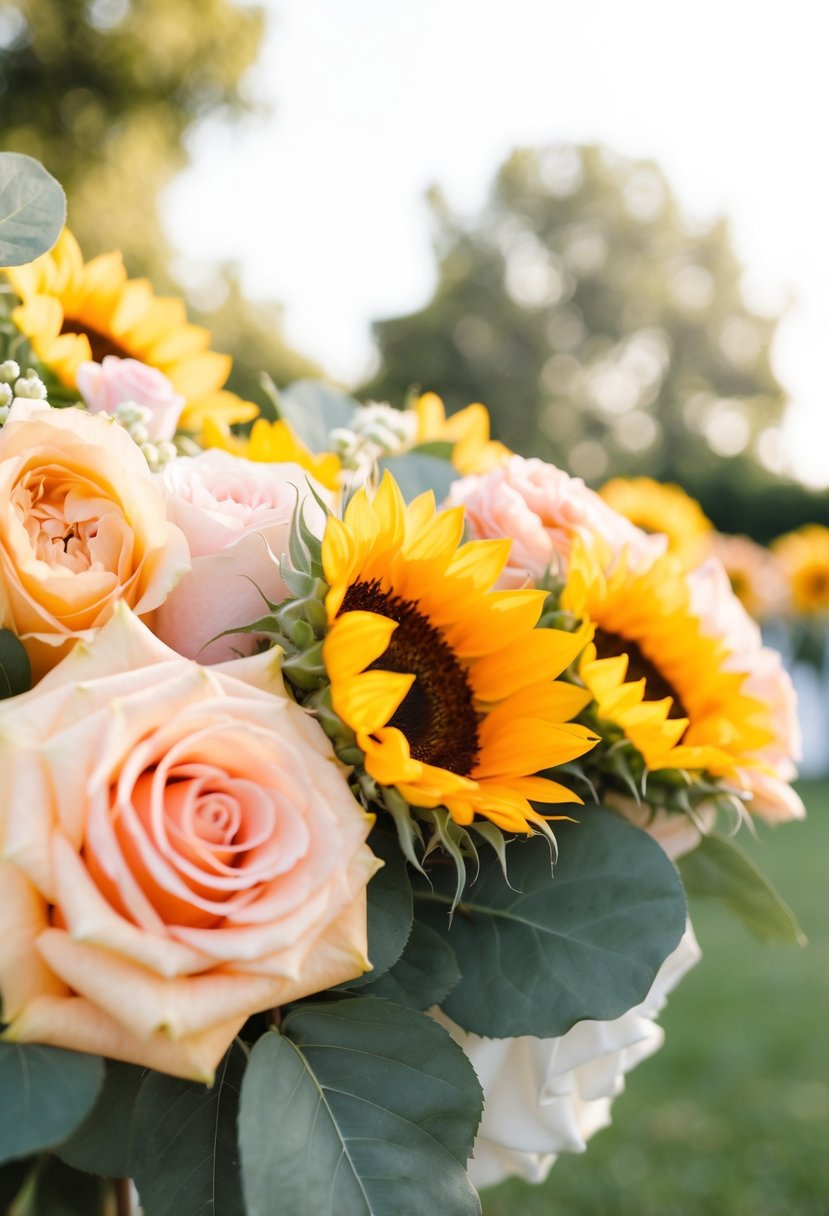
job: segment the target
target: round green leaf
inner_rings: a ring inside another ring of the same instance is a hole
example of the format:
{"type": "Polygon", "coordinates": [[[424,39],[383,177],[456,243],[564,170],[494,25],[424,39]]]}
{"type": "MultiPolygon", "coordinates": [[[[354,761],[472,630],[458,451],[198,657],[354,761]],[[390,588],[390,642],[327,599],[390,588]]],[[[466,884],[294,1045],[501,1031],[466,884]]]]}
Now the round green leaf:
{"type": "Polygon", "coordinates": [[[131,1173],[129,1155],[132,1117],[139,1091],[148,1070],[131,1064],[107,1060],[104,1082],[93,1108],[72,1135],[55,1150],[61,1159],[77,1169],[114,1178],[128,1177],[131,1173]]]}
{"type": "Polygon", "coordinates": [[[278,411],[311,452],[331,451],[329,436],[332,429],[348,426],[355,410],[360,403],[323,382],[305,379],[297,381],[278,392],[278,411]]]}
{"type": "Polygon", "coordinates": [[[101,1058],[42,1045],[0,1042],[0,1163],[27,1155],[60,1142],[67,1137],[86,1115],[94,1103],[103,1080],[104,1068],[101,1058]]]}
{"type": "Polygon", "coordinates": [[[295,1006],[284,1019],[281,1033],[269,1033],[256,1042],[242,1088],[239,1129],[245,1197],[249,1216],[272,1216],[277,1196],[280,1211],[298,1216],[479,1216],[481,1206],[464,1169],[481,1113],[482,1093],[470,1062],[442,1028],[425,1015],[363,996],[331,1002],[295,1006]]]}
{"type": "Polygon", "coordinates": [[[448,913],[454,896],[454,869],[430,869],[431,886],[419,879],[415,889],[416,915],[444,937],[456,955],[462,978],[441,1004],[446,1013],[463,1028],[488,1037],[538,1036],[543,1038],[562,1035],[581,1019],[613,1020],[644,999],[664,958],[677,946],[686,923],[685,897],[677,872],[656,841],[612,812],[596,807],[584,808],[579,823],[555,824],[559,852],[552,876],[550,846],[541,835],[511,843],[507,851],[508,886],[496,857],[482,854],[479,878],[467,888],[450,924],[448,913]]]}
{"type": "Polygon", "coordinates": [[[395,835],[375,830],[368,841],[372,851],[385,862],[383,866],[372,878],[367,889],[368,954],[373,969],[339,987],[353,989],[371,983],[384,974],[401,956],[412,928],[413,904],[407,865],[395,835]]]}
{"type": "Polygon", "coordinates": [[[143,1081],[132,1122],[131,1165],[144,1216],[246,1216],[240,1186],[236,1122],[240,1086],[247,1062],[247,1052],[235,1041],[218,1067],[213,1087],[152,1072],[143,1081]]]}
{"type": "Polygon", "coordinates": [[[28,654],[17,636],[7,629],[0,629],[0,699],[8,698],[29,690],[31,686],[31,668],[28,654]]]}
{"type": "Polygon", "coordinates": [[[409,502],[421,494],[430,490],[434,493],[436,501],[440,503],[447,497],[450,487],[460,476],[449,461],[433,455],[412,451],[402,455],[385,458],[379,462],[381,471],[387,470],[391,473],[398,485],[405,500],[409,502]]]}
{"type": "Polygon", "coordinates": [[[66,205],[64,193],[58,182],[33,158],[18,153],[2,152],[0,156],[0,266],[5,267],[27,264],[50,249],[58,239],[66,217],[66,205]]]}
{"type": "Polygon", "coordinates": [[[422,922],[414,921],[411,933],[401,956],[392,967],[362,990],[365,995],[377,996],[414,1009],[423,1010],[441,1003],[460,979],[460,973],[454,953],[444,938],[422,922]]]}

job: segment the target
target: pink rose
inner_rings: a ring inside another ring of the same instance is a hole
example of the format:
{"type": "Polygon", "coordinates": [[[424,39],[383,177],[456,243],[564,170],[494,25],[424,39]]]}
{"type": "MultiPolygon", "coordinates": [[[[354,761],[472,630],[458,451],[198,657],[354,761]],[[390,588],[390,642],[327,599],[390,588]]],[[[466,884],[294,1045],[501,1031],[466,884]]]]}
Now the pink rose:
{"type": "Polygon", "coordinates": [[[366,957],[366,883],[379,864],[364,843],[372,821],[358,805],[320,727],[284,693],[278,649],[209,670],[179,657],[159,641],[121,604],[92,647],[78,647],[31,692],[0,703],[0,964],[0,994],[8,1041],[45,1043],[105,1055],[205,1081],[248,1016],[355,977],[369,966],[366,957]]]}
{"type": "MultiPolygon", "coordinates": [[[[240,634],[216,638],[224,630],[253,623],[267,611],[263,593],[274,603],[289,596],[279,574],[278,561],[287,548],[291,519],[299,497],[305,496],[305,518],[322,530],[323,514],[308,493],[309,475],[299,465],[256,463],[214,449],[193,457],[183,457],[169,462],[159,475],[170,519],[182,529],[191,547],[192,567],[152,619],[152,627],[159,637],[180,653],[209,665],[255,649],[256,635],[240,634]]],[[[331,496],[327,491],[313,483],[323,501],[331,496]]]]}
{"type": "Polygon", "coordinates": [[[664,551],[665,537],[647,535],[609,506],[580,480],[541,460],[512,456],[489,474],[468,477],[453,484],[446,504],[451,506],[464,505],[471,539],[511,539],[513,543],[509,560],[500,581],[502,587],[515,588],[537,580],[550,568],[554,574],[564,575],[574,538],[598,534],[616,555],[624,548],[632,561],[650,560],[664,551]]]}
{"type": "Polygon", "coordinates": [[[87,640],[110,617],[115,602],[122,598],[140,615],[158,607],[188,563],[187,543],[180,531],[167,520],[163,499],[141,453],[124,429],[108,418],[74,408],[50,409],[45,403],[17,399],[0,434],[0,625],[18,635],[27,647],[36,679],[58,662],[78,638],[87,640]]]}
{"type": "Polygon", "coordinates": [[[102,363],[88,362],[81,364],[77,373],[77,387],[91,412],[114,414],[118,406],[129,403],[148,409],[152,414],[146,424],[149,438],[156,441],[172,439],[180,416],[185,404],[185,398],[177,393],[169,379],[159,370],[134,359],[109,355],[104,357],[102,363]]]}
{"type": "Polygon", "coordinates": [[[731,653],[726,665],[728,670],[746,673],[743,691],[766,707],[774,737],[752,756],[758,768],[743,768],[738,774],[751,794],[750,811],[774,822],[805,817],[805,807],[790,783],[797,775],[795,763],[801,757],[801,735],[794,687],[778,653],[763,645],[760,630],[733,592],[726,570],[718,559],[711,558],[688,575],[693,612],[700,618],[703,631],[709,636],[722,638],[731,653]]]}

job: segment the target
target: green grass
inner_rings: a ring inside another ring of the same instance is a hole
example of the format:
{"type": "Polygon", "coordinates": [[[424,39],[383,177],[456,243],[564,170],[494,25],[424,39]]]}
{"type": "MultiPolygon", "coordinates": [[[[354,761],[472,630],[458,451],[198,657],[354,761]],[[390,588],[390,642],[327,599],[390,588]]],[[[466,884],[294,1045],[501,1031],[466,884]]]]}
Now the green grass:
{"type": "Polygon", "coordinates": [[[829,783],[802,783],[801,792],[810,814],[805,823],[763,830],[755,843],[743,832],[740,841],[793,907],[810,942],[805,949],[763,946],[720,906],[696,901],[690,909],[704,957],[673,994],[661,1019],[667,1033],[663,1049],[628,1075],[627,1091],[614,1104],[612,1127],[595,1136],[584,1155],[560,1157],[544,1186],[535,1186],[512,1180],[484,1194],[484,1216],[827,1216],[829,1212],[829,783]]]}

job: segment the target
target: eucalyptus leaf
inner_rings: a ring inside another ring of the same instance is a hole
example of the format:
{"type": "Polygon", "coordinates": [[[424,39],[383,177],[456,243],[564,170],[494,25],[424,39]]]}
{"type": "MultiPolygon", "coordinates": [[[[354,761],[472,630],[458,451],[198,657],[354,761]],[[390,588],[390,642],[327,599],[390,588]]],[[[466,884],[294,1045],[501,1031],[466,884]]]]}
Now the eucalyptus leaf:
{"type": "Polygon", "coordinates": [[[0,1167],[0,1212],[6,1214],[13,1201],[17,1196],[36,1162],[36,1158],[26,1158],[26,1159],[11,1161],[0,1167]]]}
{"type": "Polygon", "coordinates": [[[0,1163],[27,1155],[63,1141],[85,1117],[93,1105],[103,1081],[104,1067],[101,1058],[49,1046],[0,1042],[0,1163]]]}
{"type": "Polygon", "coordinates": [[[111,1184],[107,1179],[73,1169],[57,1157],[48,1157],[38,1169],[32,1195],[26,1207],[26,1216],[104,1216],[109,1209],[107,1202],[111,1189],[111,1184]]]}
{"type": "Polygon", "coordinates": [[[63,1161],[78,1169],[115,1178],[128,1177],[131,1173],[129,1157],[132,1119],[136,1101],[143,1081],[149,1070],[131,1064],[107,1060],[104,1081],[95,1103],[88,1115],[67,1140],[54,1150],[63,1161]]]}
{"type": "Polygon", "coordinates": [[[688,896],[719,899],[741,919],[756,937],[764,941],[804,946],[807,942],[794,914],[768,880],[732,840],[715,833],[703,837],[699,845],[678,863],[688,896]]]}
{"type": "Polygon", "coordinates": [[[153,1072],[144,1079],[133,1117],[131,1159],[133,1175],[140,1196],[143,1216],[245,1216],[240,1185],[236,1122],[240,1086],[247,1062],[247,1052],[235,1041],[218,1067],[212,1088],[197,1082],[190,1082],[153,1072]]]}
{"type": "Polygon", "coordinates": [[[285,1017],[280,1033],[270,1032],[256,1043],[243,1084],[239,1120],[243,1180],[248,1216],[273,1216],[277,1195],[280,1212],[300,1216],[480,1216],[480,1204],[465,1169],[481,1112],[482,1092],[470,1062],[445,1031],[426,1015],[361,995],[325,1004],[312,1003],[295,1006],[285,1017]]]}
{"type": "Polygon", "coordinates": [[[542,835],[511,843],[508,855],[509,886],[496,856],[481,853],[479,878],[466,891],[449,922],[455,884],[453,866],[430,868],[431,884],[415,879],[415,914],[443,937],[454,951],[462,977],[441,1005],[447,1014],[464,1029],[490,1037],[536,1036],[542,1038],[562,1035],[581,1019],[612,1020],[643,1000],[662,962],[678,944],[687,920],[684,893],[677,871],[656,842],[612,812],[598,807],[585,807],[578,823],[555,824],[559,855],[552,875],[550,846],[542,835]]]}
{"type": "Polygon", "coordinates": [[[332,429],[348,426],[355,410],[360,403],[323,382],[305,379],[297,381],[286,388],[279,390],[278,407],[280,414],[307,447],[314,453],[331,450],[329,435],[332,429]]]}
{"type": "Polygon", "coordinates": [[[404,454],[384,458],[379,463],[380,471],[389,470],[398,485],[405,500],[409,502],[424,492],[432,491],[438,504],[444,501],[453,482],[458,479],[459,474],[449,462],[436,456],[412,451],[404,454]]]}
{"type": "Polygon", "coordinates": [[[454,952],[444,938],[422,922],[414,921],[411,933],[401,956],[389,970],[362,989],[364,994],[380,997],[411,1008],[424,1010],[441,1003],[461,978],[454,952]]]}
{"type": "Polygon", "coordinates": [[[0,699],[8,698],[29,690],[31,686],[31,668],[29,658],[25,648],[16,635],[7,629],[0,629],[0,699]]]}
{"type": "Polygon", "coordinates": [[[64,192],[59,184],[37,160],[19,153],[0,152],[0,267],[10,267],[29,263],[52,248],[59,236],[66,219],[66,204],[64,192]]]}
{"type": "Polygon", "coordinates": [[[369,838],[369,845],[373,852],[384,861],[384,865],[370,880],[367,890],[368,953],[373,969],[358,978],[342,984],[343,988],[358,988],[381,977],[401,956],[412,928],[413,904],[407,865],[395,835],[375,830],[369,838]]]}

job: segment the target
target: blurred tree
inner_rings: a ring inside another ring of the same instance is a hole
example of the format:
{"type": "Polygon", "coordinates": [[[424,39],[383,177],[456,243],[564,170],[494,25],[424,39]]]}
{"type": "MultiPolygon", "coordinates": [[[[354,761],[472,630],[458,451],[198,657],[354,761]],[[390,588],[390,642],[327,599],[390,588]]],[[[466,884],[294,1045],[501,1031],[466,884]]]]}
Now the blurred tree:
{"type": "Polygon", "coordinates": [[[379,322],[374,326],[381,353],[381,369],[361,394],[399,402],[413,383],[442,393],[450,410],[480,399],[490,408],[496,435],[514,449],[548,458],[595,483],[613,474],[647,474],[692,485],[709,474],[712,457],[755,456],[774,443],[774,429],[785,407],[785,396],[770,367],[768,351],[777,321],[751,312],[740,295],[741,272],[724,221],[692,226],[685,220],[661,170],[652,162],[630,161],[599,147],[559,145],[542,150],[516,150],[500,169],[483,210],[467,223],[452,215],[437,190],[429,196],[436,221],[437,288],[427,307],[412,315],[379,322]]]}
{"type": "Polygon", "coordinates": [[[119,247],[130,267],[151,270],[165,265],[167,252],[157,210],[157,193],[187,162],[185,138],[193,124],[211,114],[239,115],[252,107],[244,86],[244,75],[257,56],[264,29],[263,10],[224,0],[10,0],[0,11],[0,115],[6,148],[36,156],[61,181],[68,194],[70,223],[87,255],[119,247]]]}
{"type": "MultiPolygon", "coordinates": [[[[187,136],[195,124],[208,117],[240,117],[256,108],[244,80],[260,49],[265,23],[264,9],[234,0],[2,0],[0,7],[0,119],[5,147],[37,157],[61,181],[68,194],[69,222],[86,256],[120,248],[130,275],[148,274],[158,290],[182,291],[170,273],[171,255],[158,212],[159,192],[188,161],[187,136]]],[[[215,272],[212,289],[225,299],[220,307],[201,310],[213,331],[214,347],[269,371],[278,384],[317,370],[279,338],[277,306],[252,304],[243,299],[233,272],[215,272]]],[[[244,376],[236,371],[233,387],[242,392],[244,376]]],[[[250,375],[251,396],[262,400],[250,375]]]]}

